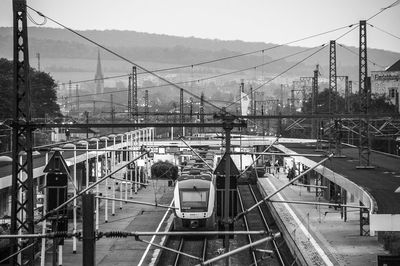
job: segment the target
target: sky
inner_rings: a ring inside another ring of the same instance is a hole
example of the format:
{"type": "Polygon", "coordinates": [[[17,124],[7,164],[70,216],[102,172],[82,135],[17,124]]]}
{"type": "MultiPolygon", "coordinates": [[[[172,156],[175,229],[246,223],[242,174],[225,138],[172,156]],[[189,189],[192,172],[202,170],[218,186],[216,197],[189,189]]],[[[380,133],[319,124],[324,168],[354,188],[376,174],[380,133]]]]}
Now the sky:
{"type": "MultiPolygon", "coordinates": [[[[204,38],[227,40],[238,40],[281,44],[353,24],[358,24],[360,20],[368,19],[382,9],[395,2],[394,0],[245,0],[120,0],[27,0],[28,5],[71,28],[80,30],[91,29],[103,30],[108,29],[128,30],[188,37],[192,36],[204,38]]],[[[400,52],[400,3],[367,21],[375,27],[367,27],[367,37],[368,47],[400,52]],[[394,37],[381,31],[383,30],[396,36],[394,37]]],[[[12,26],[12,0],[0,0],[0,26],[12,26]]],[[[347,31],[345,29],[321,37],[299,42],[294,45],[310,47],[320,45],[338,37],[347,31]]],[[[345,45],[358,46],[358,30],[355,30],[336,41],[345,45]]],[[[43,20],[30,10],[29,12],[39,23],[43,20]]],[[[57,27],[53,22],[48,21],[45,27],[57,27]]]]}

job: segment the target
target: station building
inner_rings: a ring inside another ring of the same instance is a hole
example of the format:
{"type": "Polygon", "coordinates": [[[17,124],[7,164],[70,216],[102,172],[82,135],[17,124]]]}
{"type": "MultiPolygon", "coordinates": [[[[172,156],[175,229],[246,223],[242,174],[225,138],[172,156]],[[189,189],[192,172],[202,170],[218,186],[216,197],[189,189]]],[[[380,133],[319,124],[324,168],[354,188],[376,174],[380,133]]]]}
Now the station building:
{"type": "Polygon", "coordinates": [[[400,86],[400,60],[399,60],[384,71],[371,71],[371,89],[372,93],[384,94],[387,95],[391,102],[396,106],[398,111],[400,112],[399,98],[400,86]]]}

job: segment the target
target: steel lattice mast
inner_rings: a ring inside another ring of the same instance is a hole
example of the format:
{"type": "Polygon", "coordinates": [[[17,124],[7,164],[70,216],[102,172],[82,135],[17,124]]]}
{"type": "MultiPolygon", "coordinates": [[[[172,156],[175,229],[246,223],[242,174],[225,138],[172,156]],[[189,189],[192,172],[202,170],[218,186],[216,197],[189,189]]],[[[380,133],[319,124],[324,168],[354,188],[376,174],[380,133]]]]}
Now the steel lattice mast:
{"type": "Polygon", "coordinates": [[[149,99],[148,90],[145,90],[144,100],[145,102],[144,119],[145,122],[149,122],[148,121],[147,119],[149,118],[149,99]]]}
{"type": "MultiPolygon", "coordinates": [[[[360,21],[359,42],[359,88],[360,110],[361,113],[368,114],[370,102],[371,91],[371,87],[370,78],[366,75],[368,75],[367,60],[367,38],[366,23],[365,19],[360,21]]],[[[369,127],[369,118],[360,119],[359,134],[359,166],[356,168],[370,168],[370,150],[369,127]]]]}
{"type": "MultiPolygon", "coordinates": [[[[317,105],[318,99],[317,101],[318,95],[318,79],[319,69],[319,65],[317,65],[316,68],[316,70],[314,70],[314,75],[312,79],[312,99],[311,114],[313,115],[317,113],[317,105]]],[[[319,122],[315,120],[317,119],[312,119],[311,138],[315,139],[316,138],[318,137],[318,132],[317,127],[318,129],[318,124],[319,122]]]]}
{"type": "Polygon", "coordinates": [[[137,69],[135,65],[133,68],[132,66],[132,98],[133,96],[132,102],[133,106],[132,108],[134,120],[137,124],[139,122],[138,111],[138,96],[137,77],[137,69]]]}
{"type": "MultiPolygon", "coordinates": [[[[29,58],[28,47],[28,42],[26,0],[13,0],[13,46],[13,58],[14,72],[13,89],[14,93],[13,97],[14,101],[13,119],[12,168],[11,212],[11,234],[34,233],[33,198],[33,175],[32,152],[32,130],[30,126],[31,119],[30,96],[29,58]]],[[[23,252],[23,264],[19,256],[11,258],[11,265],[34,265],[34,246],[23,252]]],[[[11,240],[11,252],[14,253],[22,249],[21,242],[16,240],[11,240]]],[[[28,245],[32,244],[33,240],[29,240],[28,245]]]]}
{"type": "Polygon", "coordinates": [[[330,51],[329,64],[330,68],[329,73],[329,113],[333,113],[337,112],[337,107],[338,109],[337,102],[337,96],[336,98],[337,90],[337,81],[336,60],[336,43],[333,39],[330,42],[330,51]]]}
{"type": "Polygon", "coordinates": [[[132,95],[131,78],[132,78],[130,74],[128,80],[128,117],[130,121],[132,118],[132,95]]]}

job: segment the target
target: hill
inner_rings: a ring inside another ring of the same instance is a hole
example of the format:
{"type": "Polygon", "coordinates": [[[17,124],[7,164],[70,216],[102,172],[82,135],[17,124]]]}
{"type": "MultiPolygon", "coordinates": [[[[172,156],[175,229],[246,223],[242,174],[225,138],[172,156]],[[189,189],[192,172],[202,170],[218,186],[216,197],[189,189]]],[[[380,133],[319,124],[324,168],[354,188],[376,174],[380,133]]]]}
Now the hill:
{"type": "MultiPolygon", "coordinates": [[[[88,30],[78,32],[110,48],[124,56],[134,61],[158,63],[170,65],[184,65],[207,61],[221,57],[232,56],[242,53],[270,48],[277,45],[272,43],[248,42],[236,40],[228,41],[205,39],[190,37],[181,37],[130,31],[106,30],[107,31],[88,30]]],[[[86,67],[57,65],[57,59],[96,59],[98,48],[66,30],[42,27],[29,27],[29,36],[30,54],[32,58],[39,51],[42,58],[50,58],[54,65],[59,68],[66,69],[71,68],[75,71],[90,71],[86,67]]],[[[204,67],[231,69],[241,69],[284,57],[290,54],[298,53],[309,48],[297,46],[288,46],[284,45],[277,48],[260,53],[205,65],[204,67]]],[[[337,46],[337,53],[338,75],[348,75],[356,79],[358,75],[358,47],[346,47],[347,49],[337,46]]],[[[328,63],[329,47],[327,46],[324,50],[305,61],[290,72],[291,75],[311,75],[315,65],[320,63],[322,74],[326,76],[329,70],[328,63]]],[[[369,59],[378,65],[370,64],[369,70],[377,70],[391,65],[400,58],[400,54],[388,51],[376,49],[368,49],[369,59]]],[[[0,27],[0,57],[12,58],[12,27],[0,27]]],[[[307,55],[307,53],[301,53],[300,55],[289,57],[264,67],[267,73],[279,73],[307,55]]],[[[102,58],[112,60],[117,59],[112,55],[103,52],[102,58]]],[[[124,71],[121,69],[113,69],[117,71],[124,71]]],[[[89,68],[92,73],[94,68],[89,68]]]]}

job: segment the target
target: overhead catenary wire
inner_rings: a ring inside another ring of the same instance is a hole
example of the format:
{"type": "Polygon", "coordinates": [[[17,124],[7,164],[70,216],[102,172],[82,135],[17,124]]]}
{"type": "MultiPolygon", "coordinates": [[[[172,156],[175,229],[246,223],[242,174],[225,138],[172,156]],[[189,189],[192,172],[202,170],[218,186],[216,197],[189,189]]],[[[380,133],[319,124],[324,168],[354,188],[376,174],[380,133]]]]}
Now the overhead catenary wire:
{"type": "MultiPolygon", "coordinates": [[[[262,52],[264,57],[264,52],[285,45],[289,45],[301,41],[309,39],[320,36],[340,30],[345,28],[354,26],[356,24],[351,24],[349,25],[340,27],[320,33],[308,36],[292,41],[282,44],[259,50],[253,51],[231,56],[223,57],[201,62],[180,66],[161,69],[153,70],[153,72],[158,72],[172,70],[180,69],[184,68],[197,66],[230,59],[248,55],[257,53],[262,52]]],[[[93,81],[109,79],[129,76],[131,74],[126,74],[120,75],[115,76],[105,77],[101,79],[93,79],[70,82],[72,84],[87,82],[93,82],[93,81]]],[[[370,17],[367,21],[371,20],[373,18],[389,8],[396,6],[399,2],[399,0],[386,7],[381,9],[379,12],[370,17]]],[[[39,24],[33,21],[32,22],[38,25],[42,25],[47,22],[47,18],[44,16],[46,20],[43,24],[39,24]]],[[[43,16],[43,14],[35,10],[39,15],[43,16]]],[[[345,34],[336,39],[337,40],[347,34],[346,32],[345,34]]],[[[137,74],[144,74],[141,72],[137,74]]],[[[64,82],[63,84],[68,84],[64,82]]],[[[394,37],[398,38],[397,36],[394,37]]]]}
{"type": "MultiPolygon", "coordinates": [[[[339,46],[351,53],[358,56],[358,53],[343,45],[339,43],[338,44],[339,46]]],[[[369,59],[366,60],[375,66],[378,66],[382,68],[383,68],[385,67],[369,59]]]]}
{"type": "MultiPolygon", "coordinates": [[[[279,44],[266,48],[230,56],[222,57],[196,63],[193,63],[175,67],[163,68],[152,70],[152,72],[162,72],[181,69],[188,68],[192,68],[196,66],[199,66],[227,60],[245,56],[255,54],[261,52],[263,57],[264,57],[266,51],[272,50],[283,46],[292,44],[309,39],[317,37],[338,31],[347,28],[351,28],[356,24],[351,24],[344,26],[340,27],[330,30],[301,38],[281,44],[279,44]]],[[[122,75],[110,76],[99,79],[88,79],[77,81],[72,81],[71,84],[76,84],[101,80],[111,79],[115,78],[126,77],[131,74],[124,74],[122,75]]],[[[148,72],[138,72],[138,75],[145,74],[148,72]]],[[[58,84],[69,84],[69,82],[62,82],[58,84]]]]}
{"type": "MultiPolygon", "coordinates": [[[[253,92],[257,91],[258,90],[264,86],[268,84],[277,78],[281,76],[297,66],[322,50],[326,47],[326,44],[321,45],[316,47],[320,47],[318,50],[307,56],[301,60],[297,62],[288,68],[276,75],[272,78],[255,88],[253,88],[253,92]]],[[[241,97],[235,101],[224,107],[227,108],[240,101],[249,94],[244,95],[246,96],[241,97]]]]}
{"type": "MultiPolygon", "coordinates": [[[[178,82],[175,84],[184,84],[196,82],[200,82],[225,76],[234,74],[254,69],[277,62],[284,59],[304,53],[313,49],[315,49],[313,46],[312,48],[308,48],[304,50],[287,55],[274,60],[253,66],[237,70],[219,74],[207,77],[189,80],[185,81],[178,82]]],[[[69,98],[72,98],[79,97],[79,98],[97,95],[106,94],[127,92],[129,90],[127,89],[122,89],[124,90],[111,91],[113,92],[95,93],[76,96],[72,96],[69,98]]],[[[170,86],[170,84],[161,84],[159,85],[150,86],[142,87],[138,88],[138,90],[157,88],[168,86],[170,86]]]]}
{"type": "Polygon", "coordinates": [[[375,25],[373,25],[369,23],[367,23],[368,25],[378,30],[391,36],[395,38],[400,40],[400,37],[385,30],[375,25]]]}
{"type": "MultiPolygon", "coordinates": [[[[93,44],[97,46],[119,58],[135,66],[165,82],[178,89],[182,89],[183,90],[188,94],[198,99],[202,98],[201,97],[197,95],[169,80],[142,66],[123,56],[117,53],[103,45],[87,37],[55,20],[45,15],[39,11],[33,8],[28,5],[26,5],[26,7],[34,11],[39,15],[46,18],[54,23],[67,30],[75,34],[93,44]]],[[[228,113],[227,111],[219,107],[204,99],[203,101],[209,105],[220,111],[224,113],[228,113]]],[[[233,114],[230,115],[234,116],[233,114]]]]}
{"type": "MultiPolygon", "coordinates": [[[[299,64],[311,57],[315,54],[319,52],[325,47],[326,47],[326,44],[323,44],[321,48],[315,52],[289,68],[277,75],[271,79],[260,85],[254,89],[253,88],[253,92],[261,88],[275,79],[284,74],[290,70],[295,67],[299,64]]],[[[357,27],[352,28],[353,25],[354,25],[353,23],[350,27],[351,29],[346,32],[335,39],[337,40],[345,36],[357,28],[357,27]]],[[[235,103],[242,100],[242,98],[247,96],[248,94],[244,95],[246,96],[241,97],[237,100],[234,103],[235,103]]],[[[227,108],[233,104],[233,103],[225,107],[226,108],[227,108]]]]}
{"type": "MultiPolygon", "coordinates": [[[[320,33],[308,36],[292,41],[282,44],[259,50],[244,53],[232,56],[223,57],[201,62],[180,66],[161,69],[153,70],[153,72],[158,72],[172,70],[180,69],[184,68],[197,66],[211,63],[226,60],[248,55],[258,53],[261,51],[264,56],[264,52],[284,45],[288,45],[305,40],[320,36],[340,30],[346,28],[351,27],[357,24],[351,24],[344,26],[340,27],[320,33]]],[[[74,81],[70,83],[72,84],[87,82],[92,82],[98,80],[110,79],[114,78],[123,77],[129,76],[131,74],[125,74],[123,75],[105,77],[101,79],[90,79],[88,80],[74,81]]],[[[398,0],[386,7],[381,9],[381,10],[366,20],[368,21],[372,19],[386,10],[395,6],[400,3],[400,0],[398,0]]],[[[28,12],[28,15],[33,23],[37,25],[43,25],[47,22],[47,18],[45,16],[46,21],[41,24],[34,22],[28,12]]],[[[396,38],[400,38],[387,32],[386,32],[396,38]]],[[[40,15],[42,14],[37,11],[34,11],[40,15]]],[[[343,36],[341,36],[335,40],[337,40],[343,36]]],[[[67,82],[63,82],[65,83],[60,84],[67,84],[67,82]]],[[[143,74],[142,72],[137,74],[143,74]]]]}
{"type": "Polygon", "coordinates": [[[366,20],[368,21],[374,18],[380,14],[388,9],[389,9],[399,4],[400,2],[400,0],[398,0],[394,2],[386,7],[383,8],[378,12],[373,15],[366,20]]]}

